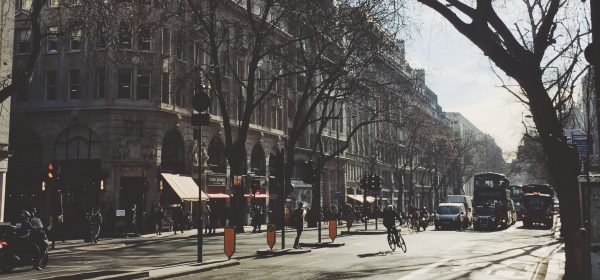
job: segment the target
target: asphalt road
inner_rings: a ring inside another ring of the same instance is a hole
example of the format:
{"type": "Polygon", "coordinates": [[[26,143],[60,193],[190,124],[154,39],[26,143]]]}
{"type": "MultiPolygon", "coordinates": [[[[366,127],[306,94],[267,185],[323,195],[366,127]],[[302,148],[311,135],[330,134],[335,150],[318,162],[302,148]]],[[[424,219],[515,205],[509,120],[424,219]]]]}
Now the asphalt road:
{"type": "MultiPolygon", "coordinates": [[[[336,241],[346,243],[343,247],[313,249],[311,253],[270,257],[257,257],[256,250],[267,248],[265,234],[238,234],[236,250],[233,258],[240,260],[241,265],[189,275],[178,279],[245,279],[350,279],[358,278],[381,279],[532,279],[541,264],[547,261],[547,257],[558,244],[551,236],[549,230],[522,229],[518,223],[507,229],[493,232],[453,231],[429,231],[411,234],[402,231],[408,247],[407,254],[397,250],[393,253],[388,246],[385,234],[369,235],[340,235],[336,241]]],[[[164,266],[196,260],[196,237],[184,239],[154,241],[140,246],[126,247],[119,244],[94,246],[81,250],[70,250],[52,256],[48,267],[41,271],[33,271],[28,268],[21,268],[10,274],[0,275],[2,279],[42,279],[79,274],[78,278],[100,276],[164,266]]],[[[222,236],[205,237],[204,260],[224,259],[222,236]]],[[[305,231],[301,242],[316,242],[316,231],[305,231]]],[[[296,233],[290,230],[286,235],[286,247],[291,248],[296,233]]],[[[323,231],[323,240],[327,242],[327,231],[323,231]]],[[[275,247],[280,249],[279,236],[275,247]]]]}

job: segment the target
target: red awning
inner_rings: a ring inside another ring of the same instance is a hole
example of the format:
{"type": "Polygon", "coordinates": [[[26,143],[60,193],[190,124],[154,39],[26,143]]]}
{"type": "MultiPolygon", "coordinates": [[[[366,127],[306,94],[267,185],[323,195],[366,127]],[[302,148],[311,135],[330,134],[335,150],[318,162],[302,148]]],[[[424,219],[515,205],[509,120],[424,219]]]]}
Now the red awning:
{"type": "Polygon", "coordinates": [[[251,194],[244,194],[244,197],[249,198],[265,198],[263,199],[269,198],[269,195],[265,194],[257,193],[256,194],[255,196],[251,194]]]}
{"type": "Polygon", "coordinates": [[[222,193],[207,193],[209,199],[230,199],[231,197],[230,195],[222,193]]]}

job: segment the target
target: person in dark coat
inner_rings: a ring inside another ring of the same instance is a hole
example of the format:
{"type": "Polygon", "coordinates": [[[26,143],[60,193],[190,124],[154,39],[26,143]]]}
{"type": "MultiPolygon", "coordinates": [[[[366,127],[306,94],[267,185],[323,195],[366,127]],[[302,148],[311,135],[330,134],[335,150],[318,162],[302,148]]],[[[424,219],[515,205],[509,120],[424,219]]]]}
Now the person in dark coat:
{"type": "Polygon", "coordinates": [[[99,209],[95,208],[92,210],[92,214],[90,220],[91,229],[90,234],[91,232],[90,241],[92,243],[97,243],[98,241],[99,234],[101,229],[102,220],[102,216],[99,209]]]}
{"type": "Polygon", "coordinates": [[[184,216],[183,211],[180,204],[178,206],[174,208],[173,219],[174,223],[174,227],[173,230],[175,235],[176,235],[178,230],[181,231],[182,235],[184,232],[184,227],[183,229],[184,223],[184,216]]]}
{"type": "Polygon", "coordinates": [[[161,205],[159,205],[158,208],[156,208],[153,214],[153,220],[154,222],[156,235],[160,235],[162,234],[161,229],[162,231],[162,221],[164,213],[164,211],[161,205]]]}
{"type": "MultiPolygon", "coordinates": [[[[133,203],[131,208],[129,212],[129,215],[128,220],[131,232],[135,233],[134,234],[134,236],[139,236],[138,230],[137,227],[137,210],[136,205],[137,204],[133,203]]],[[[128,237],[127,235],[126,233],[126,237],[128,237]]]]}
{"type": "Polygon", "coordinates": [[[304,213],[303,204],[304,203],[300,202],[297,209],[296,208],[292,214],[292,221],[293,225],[296,229],[297,233],[294,244],[293,248],[296,249],[301,249],[299,242],[301,234],[302,234],[304,223],[303,218],[304,220],[304,213]]]}
{"type": "Polygon", "coordinates": [[[253,229],[252,233],[256,233],[256,232],[260,233],[261,232],[262,216],[262,212],[260,208],[258,206],[253,209],[252,222],[253,229]]]}

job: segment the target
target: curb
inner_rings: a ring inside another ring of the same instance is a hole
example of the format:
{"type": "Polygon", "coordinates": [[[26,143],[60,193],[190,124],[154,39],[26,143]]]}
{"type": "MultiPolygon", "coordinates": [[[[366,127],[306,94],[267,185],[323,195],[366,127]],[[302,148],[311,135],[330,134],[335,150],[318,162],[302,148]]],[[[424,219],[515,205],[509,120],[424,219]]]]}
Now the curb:
{"type": "Polygon", "coordinates": [[[292,254],[300,254],[312,252],[311,251],[310,249],[286,249],[280,250],[260,249],[262,250],[257,250],[257,255],[260,256],[274,256],[292,254]]]}
{"type": "Polygon", "coordinates": [[[241,263],[237,260],[221,260],[210,263],[197,265],[199,264],[188,265],[187,269],[182,267],[183,266],[170,267],[152,270],[149,271],[149,275],[147,279],[156,279],[154,280],[162,279],[166,279],[188,275],[210,270],[238,265],[241,263]],[[181,268],[177,271],[168,271],[176,268],[179,267],[181,268]],[[162,269],[165,272],[161,272],[162,269]]]}
{"type": "Polygon", "coordinates": [[[300,243],[300,246],[302,247],[306,247],[325,248],[331,248],[345,246],[345,243],[340,243],[326,242],[322,242],[320,243],[300,243]]]}
{"type": "Polygon", "coordinates": [[[366,235],[383,234],[387,234],[387,231],[381,230],[370,230],[364,231],[341,231],[340,235],[366,235]]]}

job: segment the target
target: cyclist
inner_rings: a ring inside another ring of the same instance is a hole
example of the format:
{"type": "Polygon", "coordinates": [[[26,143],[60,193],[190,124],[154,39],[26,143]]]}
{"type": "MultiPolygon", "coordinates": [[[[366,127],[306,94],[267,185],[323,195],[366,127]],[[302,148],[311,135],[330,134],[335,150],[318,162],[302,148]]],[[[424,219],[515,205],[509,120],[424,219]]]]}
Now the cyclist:
{"type": "Polygon", "coordinates": [[[397,242],[399,239],[398,235],[398,231],[396,227],[395,220],[398,219],[402,224],[402,219],[399,214],[395,209],[393,209],[392,205],[389,205],[384,209],[383,214],[383,223],[384,225],[387,229],[388,235],[391,231],[394,235],[397,242]]]}

